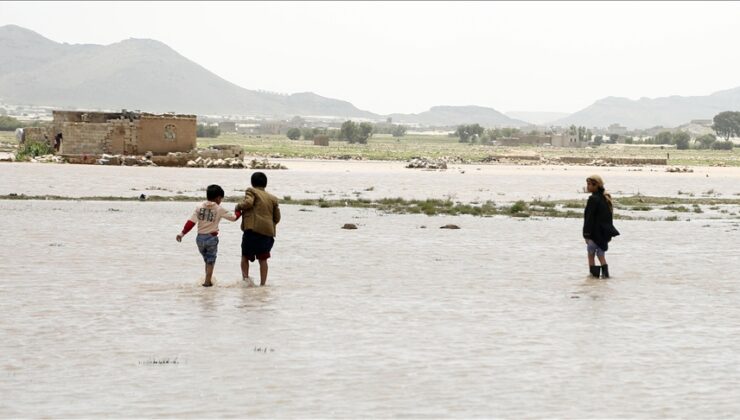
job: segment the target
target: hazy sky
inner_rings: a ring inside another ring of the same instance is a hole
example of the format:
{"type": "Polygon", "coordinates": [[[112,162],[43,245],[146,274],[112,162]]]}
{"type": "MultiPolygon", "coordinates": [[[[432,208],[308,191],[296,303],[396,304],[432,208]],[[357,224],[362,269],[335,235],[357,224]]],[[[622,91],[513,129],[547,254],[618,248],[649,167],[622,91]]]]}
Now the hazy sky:
{"type": "Polygon", "coordinates": [[[79,2],[0,2],[0,23],[21,25],[57,42],[108,44],[131,38],[150,38],[162,41],[186,57],[241,87],[288,93],[311,91],[324,96],[347,100],[362,109],[380,113],[423,111],[434,105],[477,105],[493,107],[502,112],[517,110],[574,112],[605,96],[644,97],[701,95],[740,86],[740,57],[737,46],[740,2],[514,2],[409,2],[225,3],[175,2],[79,2]]]}

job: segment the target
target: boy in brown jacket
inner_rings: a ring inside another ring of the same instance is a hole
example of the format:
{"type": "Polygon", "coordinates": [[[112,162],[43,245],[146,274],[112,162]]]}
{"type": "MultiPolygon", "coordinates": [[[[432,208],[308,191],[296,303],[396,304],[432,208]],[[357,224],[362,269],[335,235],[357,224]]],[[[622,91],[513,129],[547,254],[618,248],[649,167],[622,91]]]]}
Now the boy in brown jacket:
{"type": "Polygon", "coordinates": [[[261,172],[254,172],[251,177],[251,187],[246,190],[244,200],[236,205],[236,210],[242,213],[241,229],[243,230],[241,267],[243,279],[249,282],[249,262],[258,259],[260,268],[260,285],[265,286],[268,272],[267,259],[271,257],[270,252],[273,246],[276,233],[276,224],[280,222],[281,216],[277,197],[265,191],[267,183],[267,176],[261,172]]]}

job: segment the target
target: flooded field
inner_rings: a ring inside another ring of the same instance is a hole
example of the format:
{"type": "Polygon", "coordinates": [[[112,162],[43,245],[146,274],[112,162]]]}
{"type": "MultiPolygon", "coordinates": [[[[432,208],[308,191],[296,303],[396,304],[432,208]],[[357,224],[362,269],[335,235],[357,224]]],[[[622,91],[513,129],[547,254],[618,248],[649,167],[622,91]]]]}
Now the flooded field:
{"type": "MultiPolygon", "coordinates": [[[[279,197],[287,195],[293,198],[379,198],[402,197],[407,199],[448,198],[465,201],[484,200],[505,201],[528,200],[539,197],[545,199],[586,198],[582,191],[587,176],[597,172],[603,176],[608,190],[613,194],[632,195],[677,196],[683,194],[703,195],[709,191],[727,198],[740,196],[740,168],[695,167],[693,173],[667,173],[664,167],[612,167],[598,168],[577,166],[454,165],[446,171],[432,171],[404,168],[403,162],[279,160],[290,169],[267,171],[269,179],[268,189],[279,197]]],[[[0,164],[0,196],[12,193],[31,195],[53,194],[72,197],[93,196],[137,196],[141,193],[160,195],[201,195],[208,184],[219,183],[229,195],[241,195],[248,184],[251,171],[230,169],[111,167],[91,165],[8,164],[0,164]]]]}
{"type": "MultiPolygon", "coordinates": [[[[267,288],[247,288],[239,279],[239,227],[224,220],[213,289],[199,287],[203,268],[191,233],[180,245],[173,240],[194,205],[180,202],[0,201],[0,215],[10,228],[0,234],[7,250],[0,259],[0,337],[0,417],[510,417],[518,418],[569,417],[717,418],[737,416],[740,406],[739,252],[738,220],[694,220],[682,222],[618,221],[621,236],[612,241],[608,255],[612,278],[608,281],[588,279],[580,220],[496,217],[389,215],[371,210],[284,206],[267,288]],[[358,230],[340,230],[343,223],[357,223],[358,230]],[[461,226],[459,230],[438,229],[449,222],[461,226]]],[[[467,197],[503,193],[503,200],[541,196],[586,198],[577,191],[592,168],[482,167],[479,179],[474,166],[440,172],[414,171],[392,164],[294,162],[287,171],[269,171],[270,187],[278,196],[363,193],[363,197],[467,197]]],[[[161,187],[150,194],[203,193],[197,190],[214,181],[236,194],[244,188],[250,171],[0,164],[0,194],[16,193],[78,196],[138,194],[150,186],[161,187]]],[[[680,174],[611,168],[600,170],[611,190],[659,195],[688,191],[700,195],[711,188],[727,197],[740,192],[738,171],[715,168],[680,174]]]]}

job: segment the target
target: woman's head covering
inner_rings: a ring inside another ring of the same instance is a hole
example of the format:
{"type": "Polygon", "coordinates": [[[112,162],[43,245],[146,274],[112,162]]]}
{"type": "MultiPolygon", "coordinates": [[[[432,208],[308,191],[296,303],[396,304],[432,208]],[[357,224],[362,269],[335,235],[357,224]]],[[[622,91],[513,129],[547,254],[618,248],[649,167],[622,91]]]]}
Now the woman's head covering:
{"type": "Polygon", "coordinates": [[[595,174],[590,176],[587,179],[587,181],[593,181],[596,185],[597,187],[604,188],[604,182],[600,175],[595,174]]]}
{"type": "Polygon", "coordinates": [[[604,182],[600,175],[595,174],[587,177],[587,182],[592,182],[596,185],[598,190],[602,193],[606,200],[609,208],[609,210],[613,212],[613,204],[611,194],[607,193],[604,187],[604,182]]]}

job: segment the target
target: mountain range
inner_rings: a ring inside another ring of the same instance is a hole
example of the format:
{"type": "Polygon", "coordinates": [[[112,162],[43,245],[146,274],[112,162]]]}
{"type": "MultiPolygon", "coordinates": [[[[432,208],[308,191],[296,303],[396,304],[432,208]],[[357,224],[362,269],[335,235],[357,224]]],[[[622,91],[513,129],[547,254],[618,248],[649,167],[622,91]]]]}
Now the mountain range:
{"type": "Polygon", "coordinates": [[[28,29],[13,25],[0,26],[0,100],[8,103],[51,106],[70,109],[139,109],[150,112],[173,112],[204,115],[242,115],[273,118],[284,118],[297,115],[382,120],[390,117],[397,123],[445,126],[476,123],[486,126],[526,127],[530,121],[536,124],[568,126],[572,124],[603,128],[615,122],[630,128],[647,128],[660,125],[667,127],[677,126],[693,119],[709,119],[722,110],[740,110],[740,87],[703,96],[629,99],[613,97],[604,98],[573,114],[543,113],[521,111],[504,114],[492,108],[477,106],[436,106],[417,114],[398,114],[382,115],[359,109],[347,101],[325,97],[309,92],[285,95],[242,88],[218,76],[178,53],[164,43],[148,39],[130,39],[108,45],[58,43],[28,29]]]}

